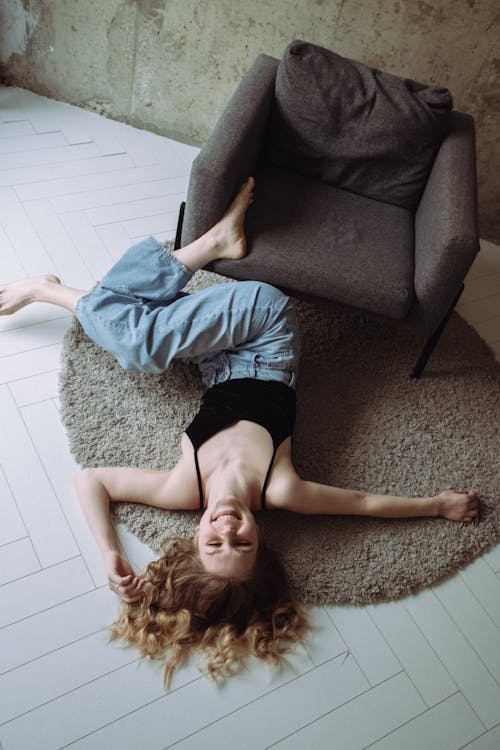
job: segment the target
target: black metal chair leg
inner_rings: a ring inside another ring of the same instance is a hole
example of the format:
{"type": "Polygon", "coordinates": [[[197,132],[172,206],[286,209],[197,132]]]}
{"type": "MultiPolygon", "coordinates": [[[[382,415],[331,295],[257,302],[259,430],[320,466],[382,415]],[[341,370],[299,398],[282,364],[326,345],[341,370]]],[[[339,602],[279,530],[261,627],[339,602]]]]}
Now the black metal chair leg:
{"type": "Polygon", "coordinates": [[[411,379],[416,379],[420,378],[427,363],[439,340],[442,333],[464,290],[464,286],[463,283],[460,289],[445,316],[437,328],[427,341],[413,370],[411,374],[411,379]]]}
{"type": "Polygon", "coordinates": [[[180,206],[176,234],[174,245],[174,251],[180,249],[183,224],[185,208],[185,202],[182,202],[180,206]]]}

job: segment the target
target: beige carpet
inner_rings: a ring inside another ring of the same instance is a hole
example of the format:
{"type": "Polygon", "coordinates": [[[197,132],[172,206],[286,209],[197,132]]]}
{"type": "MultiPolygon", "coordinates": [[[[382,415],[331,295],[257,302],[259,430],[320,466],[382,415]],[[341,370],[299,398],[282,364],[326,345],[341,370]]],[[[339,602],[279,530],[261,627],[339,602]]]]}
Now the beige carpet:
{"type": "MultiPolygon", "coordinates": [[[[476,488],[481,494],[480,521],[470,526],[438,519],[391,521],[345,517],[304,517],[281,512],[258,514],[266,540],[281,554],[299,598],[306,603],[366,603],[399,597],[451,574],[497,542],[500,536],[499,470],[500,372],[492,354],[479,337],[458,315],[454,314],[422,380],[414,382],[407,377],[423,343],[395,330],[353,315],[333,313],[322,305],[296,301],[303,338],[303,354],[298,389],[298,416],[294,441],[294,455],[297,468],[304,478],[345,487],[409,495],[424,495],[452,487],[476,488]]],[[[171,469],[179,455],[178,445],[184,427],[195,413],[202,388],[197,369],[177,361],[162,377],[124,373],[111,356],[92,344],[75,321],[65,337],[60,385],[63,418],[75,459],[82,465],[127,465],[171,469]]],[[[158,552],[163,538],[170,533],[191,536],[200,514],[191,512],[164,512],[138,505],[115,504],[116,516],[158,552]]],[[[191,282],[191,290],[223,279],[203,271],[191,282]]]]}

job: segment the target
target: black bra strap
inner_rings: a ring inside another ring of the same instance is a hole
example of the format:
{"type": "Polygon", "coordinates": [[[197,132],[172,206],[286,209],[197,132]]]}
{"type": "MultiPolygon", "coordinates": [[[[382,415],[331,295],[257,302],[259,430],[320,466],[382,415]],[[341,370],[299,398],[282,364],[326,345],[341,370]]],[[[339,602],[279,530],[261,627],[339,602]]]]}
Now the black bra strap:
{"type": "MultiPolygon", "coordinates": [[[[277,450],[275,447],[273,453],[263,485],[261,495],[261,510],[266,510],[265,499],[267,486],[273,466],[277,450]]],[[[194,458],[197,477],[199,493],[200,510],[204,510],[204,502],[202,482],[201,474],[196,450],[194,450],[194,458]]]]}
{"type": "Polygon", "coordinates": [[[272,457],[268,469],[264,482],[261,494],[261,511],[266,509],[265,501],[265,497],[267,486],[269,479],[273,466],[277,450],[275,446],[272,457]]]}
{"type": "Polygon", "coordinates": [[[200,510],[204,510],[204,502],[202,482],[197,454],[197,450],[194,448],[194,457],[195,465],[197,476],[199,492],[199,504],[200,510]]]}

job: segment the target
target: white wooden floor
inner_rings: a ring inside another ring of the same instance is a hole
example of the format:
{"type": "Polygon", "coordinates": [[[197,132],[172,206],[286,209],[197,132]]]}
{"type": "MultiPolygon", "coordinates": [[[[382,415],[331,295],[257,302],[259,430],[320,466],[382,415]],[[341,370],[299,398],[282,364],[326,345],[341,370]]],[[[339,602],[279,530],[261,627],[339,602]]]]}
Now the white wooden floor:
{"type": "MultiPolygon", "coordinates": [[[[243,674],[218,689],[200,675],[194,662],[176,674],[171,692],[163,692],[158,665],[138,664],[134,651],[107,644],[103,627],[112,620],[117,602],[105,584],[98,554],[80,513],[72,485],[75,468],[58,412],[57,377],[62,338],[70,320],[62,311],[39,304],[0,322],[0,739],[1,750],[55,750],[59,748],[138,750],[229,748],[329,749],[434,750],[498,750],[500,746],[500,546],[450,581],[397,603],[362,608],[334,607],[314,608],[315,632],[308,645],[291,656],[289,668],[273,676],[262,665],[251,663],[243,674]]],[[[194,149],[17,89],[0,87],[0,281],[52,271],[72,286],[88,288],[127,246],[152,232],[162,240],[174,236],[178,204],[185,194],[194,149]]],[[[471,272],[460,310],[500,354],[500,248],[486,242],[471,272]]],[[[133,564],[139,569],[153,554],[121,528],[122,543],[133,564]]]]}

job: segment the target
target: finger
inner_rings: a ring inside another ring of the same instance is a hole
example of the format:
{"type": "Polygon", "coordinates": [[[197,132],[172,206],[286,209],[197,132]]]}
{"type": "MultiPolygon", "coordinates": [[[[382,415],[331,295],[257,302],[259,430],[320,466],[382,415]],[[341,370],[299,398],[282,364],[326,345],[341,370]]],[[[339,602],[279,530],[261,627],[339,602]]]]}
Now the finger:
{"type": "Polygon", "coordinates": [[[120,586],[110,585],[110,589],[121,599],[127,603],[132,603],[141,599],[142,599],[145,594],[145,591],[135,590],[130,590],[120,586]]]}
{"type": "Polygon", "coordinates": [[[119,595],[121,595],[121,594],[123,590],[120,584],[119,583],[110,581],[109,583],[109,587],[111,590],[119,595]]]}
{"type": "Polygon", "coordinates": [[[132,585],[128,580],[118,576],[109,576],[108,580],[110,587],[116,590],[124,591],[132,585]]]}
{"type": "Polygon", "coordinates": [[[122,576],[115,572],[110,572],[108,576],[108,580],[110,580],[113,584],[117,586],[122,585],[127,585],[134,576],[129,575],[125,576],[122,576]]]}
{"type": "Polygon", "coordinates": [[[128,584],[124,585],[120,587],[123,592],[127,594],[134,594],[139,591],[140,591],[142,587],[142,583],[140,579],[136,578],[128,584]]]}
{"type": "Polygon", "coordinates": [[[139,600],[143,598],[146,592],[133,588],[129,588],[124,590],[119,591],[118,594],[122,599],[128,603],[134,602],[139,600]]]}
{"type": "Polygon", "coordinates": [[[133,580],[134,580],[133,576],[122,576],[122,577],[118,579],[118,586],[120,586],[124,589],[128,588],[128,587],[133,585],[133,580]]]}

